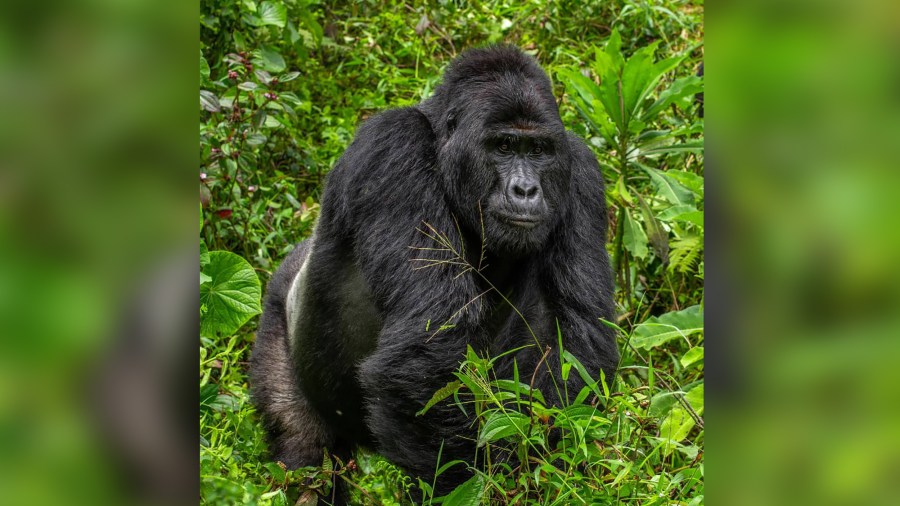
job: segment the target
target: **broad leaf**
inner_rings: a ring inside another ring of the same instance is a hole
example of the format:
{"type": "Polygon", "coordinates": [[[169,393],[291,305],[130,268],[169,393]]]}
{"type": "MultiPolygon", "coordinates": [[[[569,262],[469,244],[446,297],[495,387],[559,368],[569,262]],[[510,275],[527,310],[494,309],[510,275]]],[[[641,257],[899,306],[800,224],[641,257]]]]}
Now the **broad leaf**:
{"type": "Polygon", "coordinates": [[[262,46],[260,49],[254,52],[255,56],[254,61],[255,64],[272,73],[280,73],[284,71],[286,67],[285,61],[281,54],[272,46],[262,46]]]}
{"type": "Polygon", "coordinates": [[[637,196],[639,203],[649,241],[657,256],[664,264],[668,262],[668,255],[669,249],[668,238],[668,234],[657,219],[644,199],[638,193],[637,196]]]}
{"type": "Polygon", "coordinates": [[[643,229],[639,223],[631,217],[631,213],[626,210],[624,213],[625,219],[621,226],[624,226],[623,237],[623,242],[626,249],[636,258],[645,259],[649,251],[647,245],[648,239],[643,229]]]}
{"type": "Polygon", "coordinates": [[[531,420],[526,416],[516,411],[497,411],[490,414],[487,420],[482,428],[478,438],[478,446],[480,447],[490,442],[498,440],[518,434],[522,434],[526,433],[531,420]]]}
{"type": "Polygon", "coordinates": [[[481,504],[483,493],[484,495],[484,478],[481,474],[477,474],[454,489],[451,493],[446,496],[442,502],[443,506],[476,506],[481,504]]]}
{"type": "Polygon", "coordinates": [[[666,391],[653,396],[650,403],[649,414],[656,417],[661,417],[668,413],[678,402],[677,397],[676,396],[681,394],[681,392],[670,392],[666,391]]]}
{"type": "Polygon", "coordinates": [[[660,93],[658,99],[643,112],[642,119],[646,121],[652,121],[660,112],[679,99],[686,96],[692,96],[703,90],[701,78],[692,75],[675,80],[670,86],[660,93]]]}
{"type": "Polygon", "coordinates": [[[663,146],[661,147],[646,149],[640,154],[647,156],[649,155],[682,152],[697,152],[702,153],[704,150],[704,141],[700,140],[701,141],[691,141],[682,143],[663,146]]]}
{"type": "Polygon", "coordinates": [[[230,335],[234,333],[253,316],[261,312],[261,284],[251,265],[243,258],[233,253],[225,251],[211,251],[209,255],[209,262],[204,271],[212,280],[200,286],[200,302],[208,309],[201,322],[201,335],[209,337],[220,335],[230,335]]]}
{"type": "Polygon", "coordinates": [[[631,344],[636,348],[650,349],[675,338],[682,337],[703,331],[703,309],[699,304],[680,311],[670,312],[658,317],[652,317],[635,328],[631,338],[631,344]]]}
{"type": "Polygon", "coordinates": [[[221,107],[218,99],[215,94],[209,91],[205,90],[200,90],[200,104],[203,109],[210,112],[219,112],[221,107]]]}
{"type": "MultiPolygon", "coordinates": [[[[660,426],[659,431],[660,437],[677,442],[685,439],[695,424],[693,419],[684,408],[680,406],[675,406],[669,413],[660,426]]],[[[666,447],[664,451],[667,455],[674,448],[670,447],[666,447]]]]}
{"type": "Polygon", "coordinates": [[[275,2],[265,1],[260,5],[258,10],[261,24],[277,26],[281,28],[285,27],[287,20],[287,8],[280,2],[275,2]]]}
{"type": "Polygon", "coordinates": [[[203,56],[201,50],[200,55],[200,70],[201,82],[205,82],[209,79],[210,73],[210,68],[206,60],[203,56]]]}
{"type": "Polygon", "coordinates": [[[704,359],[704,347],[700,346],[692,348],[685,353],[680,360],[682,367],[686,368],[695,363],[704,359]]]}
{"type": "Polygon", "coordinates": [[[621,75],[621,100],[625,115],[626,125],[630,122],[643,98],[652,88],[660,76],[654,75],[653,54],[657,44],[651,44],[636,51],[626,62],[621,75]]]}
{"type": "Polygon", "coordinates": [[[704,411],[704,383],[702,382],[693,388],[685,395],[685,399],[698,415],[702,415],[704,411]]]}
{"type": "Polygon", "coordinates": [[[658,170],[639,163],[636,165],[646,172],[649,176],[658,194],[674,205],[689,204],[693,203],[694,197],[693,193],[672,178],[667,176],[664,172],[658,170]]]}
{"type": "Polygon", "coordinates": [[[704,193],[704,177],[690,171],[680,170],[669,170],[665,172],[665,174],[675,180],[683,186],[702,198],[704,193]]]}

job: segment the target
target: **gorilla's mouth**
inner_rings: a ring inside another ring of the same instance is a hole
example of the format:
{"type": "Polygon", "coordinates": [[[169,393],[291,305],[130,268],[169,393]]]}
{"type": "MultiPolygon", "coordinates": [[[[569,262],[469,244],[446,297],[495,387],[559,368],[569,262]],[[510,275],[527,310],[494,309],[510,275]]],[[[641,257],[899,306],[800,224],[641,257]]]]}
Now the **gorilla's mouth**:
{"type": "Polygon", "coordinates": [[[541,220],[539,216],[522,214],[514,215],[498,214],[501,220],[511,225],[526,229],[530,229],[535,227],[539,224],[541,220]]]}

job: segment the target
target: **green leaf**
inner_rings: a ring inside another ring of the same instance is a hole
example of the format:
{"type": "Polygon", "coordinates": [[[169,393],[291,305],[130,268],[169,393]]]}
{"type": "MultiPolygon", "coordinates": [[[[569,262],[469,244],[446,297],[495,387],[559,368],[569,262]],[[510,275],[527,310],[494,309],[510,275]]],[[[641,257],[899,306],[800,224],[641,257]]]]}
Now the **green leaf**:
{"type": "Polygon", "coordinates": [[[702,415],[704,411],[704,383],[702,382],[696,386],[689,390],[685,396],[685,400],[687,400],[690,405],[698,415],[702,415]]]}
{"type": "Polygon", "coordinates": [[[269,472],[272,477],[276,483],[284,483],[286,476],[286,472],[278,463],[274,462],[268,462],[263,465],[269,472]]]}
{"type": "Polygon", "coordinates": [[[481,504],[483,493],[484,495],[484,478],[482,474],[477,474],[457,487],[449,494],[445,497],[442,503],[443,506],[476,506],[481,504]]]}
{"type": "Polygon", "coordinates": [[[614,65],[616,69],[620,69],[624,64],[624,59],[621,53],[621,49],[622,41],[617,29],[615,27],[611,33],[605,48],[605,54],[610,57],[610,62],[614,65]]]}
{"type": "Polygon", "coordinates": [[[646,95],[652,90],[653,86],[660,76],[654,74],[653,55],[657,45],[655,43],[637,50],[626,62],[621,75],[621,88],[620,92],[623,111],[625,115],[626,126],[636,114],[638,106],[646,95]]]}
{"type": "Polygon", "coordinates": [[[633,205],[634,201],[629,192],[626,185],[624,175],[620,175],[615,186],[615,190],[617,194],[621,197],[622,201],[628,205],[633,205]]]}
{"type": "Polygon", "coordinates": [[[516,393],[519,400],[527,400],[529,397],[545,405],[546,403],[541,391],[536,388],[532,389],[530,385],[520,382],[518,383],[512,380],[499,379],[494,382],[496,387],[500,390],[516,393]]]}
{"type": "Polygon", "coordinates": [[[668,145],[660,147],[646,149],[641,152],[641,155],[647,156],[649,155],[669,153],[684,152],[704,152],[704,141],[700,140],[668,145]]]}
{"type": "Polygon", "coordinates": [[[311,33],[314,43],[317,45],[321,44],[324,33],[323,29],[312,14],[308,9],[302,9],[299,14],[299,18],[311,33]]]}
{"type": "MultiPolygon", "coordinates": [[[[674,441],[681,441],[685,439],[695,424],[693,419],[684,408],[680,406],[675,406],[669,413],[660,426],[659,431],[660,437],[674,441]]],[[[666,453],[670,452],[672,448],[667,448],[666,453]]]]}
{"type": "Polygon", "coordinates": [[[647,245],[648,239],[642,227],[637,221],[633,219],[630,213],[627,210],[623,213],[626,221],[621,225],[625,227],[623,233],[623,242],[627,250],[636,258],[645,259],[649,251],[647,245]]]}
{"type": "Polygon", "coordinates": [[[693,211],[695,212],[686,213],[674,216],[671,221],[678,221],[690,223],[694,224],[701,228],[705,227],[704,226],[704,216],[703,212],[699,211],[693,211]]]}
{"type": "Polygon", "coordinates": [[[286,68],[286,64],[284,59],[280,53],[273,46],[262,46],[260,49],[254,52],[255,56],[254,61],[255,64],[272,73],[282,73],[286,68]]]}
{"type": "MultiPolygon", "coordinates": [[[[203,241],[200,241],[200,266],[202,271],[209,262],[209,252],[206,245],[203,241]]],[[[201,271],[201,277],[203,274],[201,271]]]]}
{"type": "Polygon", "coordinates": [[[664,264],[668,262],[668,255],[669,249],[668,238],[668,234],[657,219],[644,199],[638,193],[637,195],[641,211],[649,241],[653,249],[657,256],[664,264]]]}
{"type": "Polygon", "coordinates": [[[665,174],[678,182],[683,186],[691,191],[697,196],[702,198],[704,191],[704,178],[701,176],[695,173],[683,170],[668,170],[665,174]]]}
{"type": "Polygon", "coordinates": [[[677,79],[667,88],[659,94],[658,98],[655,102],[645,109],[641,117],[645,121],[652,121],[662,110],[666,109],[669,105],[686,96],[692,96],[703,90],[701,78],[697,76],[693,75],[677,79]]]}
{"type": "Polygon", "coordinates": [[[261,22],[261,24],[277,26],[281,28],[285,27],[287,20],[287,8],[280,2],[275,2],[265,1],[260,5],[258,10],[261,22]]]}
{"type": "Polygon", "coordinates": [[[513,411],[497,411],[490,414],[479,435],[477,443],[479,447],[483,446],[489,442],[498,440],[518,434],[525,434],[530,423],[530,419],[521,413],[513,411]]]}
{"type": "Polygon", "coordinates": [[[704,216],[703,212],[698,210],[692,205],[679,205],[675,206],[672,206],[658,213],[658,219],[665,221],[678,221],[692,223],[697,225],[702,228],[704,225],[704,216]]]}
{"type": "Polygon", "coordinates": [[[702,236],[696,235],[685,235],[671,242],[670,261],[669,269],[676,270],[683,273],[690,271],[701,256],[703,245],[702,236]]]}
{"type": "Polygon", "coordinates": [[[261,312],[261,285],[258,277],[250,264],[243,258],[233,253],[225,251],[211,251],[209,255],[209,262],[204,270],[205,274],[211,277],[211,281],[200,286],[200,302],[208,308],[201,322],[201,336],[214,337],[218,335],[230,335],[234,333],[253,316],[261,312]]]}
{"type": "Polygon", "coordinates": [[[218,395],[218,385],[214,383],[208,383],[200,387],[199,404],[202,411],[202,407],[211,405],[215,400],[218,395]]]}
{"type": "Polygon", "coordinates": [[[557,73],[569,88],[569,94],[579,98],[585,103],[590,104],[595,98],[599,97],[599,89],[595,83],[578,71],[573,69],[562,69],[557,73]]]}
{"type": "MultiPolygon", "coordinates": [[[[601,373],[600,371],[596,372],[596,378],[588,372],[580,361],[572,354],[567,350],[562,350],[562,356],[564,359],[564,364],[570,364],[574,367],[585,384],[587,386],[591,389],[593,393],[599,397],[603,397],[603,396],[598,388],[599,378],[601,373]]],[[[607,385],[611,385],[613,381],[609,378],[605,378],[607,385]]]]}
{"type": "Polygon", "coordinates": [[[215,94],[209,91],[205,90],[200,90],[200,104],[203,109],[212,112],[219,112],[221,107],[218,99],[215,94]]]}
{"type": "Polygon", "coordinates": [[[658,194],[665,199],[674,205],[689,204],[693,203],[694,197],[692,192],[684,187],[672,178],[667,176],[664,172],[658,170],[639,163],[636,165],[648,174],[658,194]]]}
{"type": "Polygon", "coordinates": [[[652,397],[650,404],[649,412],[650,416],[661,417],[668,413],[678,402],[676,395],[680,395],[680,392],[663,392],[652,397]]]}
{"type": "Polygon", "coordinates": [[[680,360],[682,367],[686,368],[695,363],[704,359],[704,347],[700,346],[692,348],[685,353],[680,360]]]}
{"type": "Polygon", "coordinates": [[[199,60],[200,70],[201,82],[205,82],[208,81],[210,74],[210,68],[207,62],[203,56],[201,49],[200,56],[200,62],[199,60]]]}
{"type": "Polygon", "coordinates": [[[255,133],[248,136],[246,140],[247,145],[252,146],[257,146],[265,144],[266,140],[267,140],[266,136],[258,133],[255,133]]]}
{"type": "Polygon", "coordinates": [[[436,404],[457,392],[462,384],[459,380],[454,380],[449,383],[434,393],[432,397],[421,410],[416,413],[416,416],[420,416],[426,413],[432,407],[436,404]]]}
{"type": "Polygon", "coordinates": [[[631,338],[631,344],[636,348],[650,349],[675,338],[686,336],[703,331],[703,308],[699,305],[694,305],[683,310],[667,313],[657,317],[652,317],[635,328],[631,338]]]}

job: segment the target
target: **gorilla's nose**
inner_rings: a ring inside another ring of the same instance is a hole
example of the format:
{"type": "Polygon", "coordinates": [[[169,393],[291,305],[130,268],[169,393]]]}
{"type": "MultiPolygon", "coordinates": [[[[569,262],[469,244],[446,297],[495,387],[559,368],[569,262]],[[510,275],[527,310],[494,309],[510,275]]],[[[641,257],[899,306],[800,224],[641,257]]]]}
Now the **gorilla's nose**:
{"type": "Polygon", "coordinates": [[[539,181],[535,178],[524,176],[516,176],[511,178],[507,188],[507,196],[511,203],[522,205],[532,205],[540,201],[541,193],[541,189],[539,181]]]}

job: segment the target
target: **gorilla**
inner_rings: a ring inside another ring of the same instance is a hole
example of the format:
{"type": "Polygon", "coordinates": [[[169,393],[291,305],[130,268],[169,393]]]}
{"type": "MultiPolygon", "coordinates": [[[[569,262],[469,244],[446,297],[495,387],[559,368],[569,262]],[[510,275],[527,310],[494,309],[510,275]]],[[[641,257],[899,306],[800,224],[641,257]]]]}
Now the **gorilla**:
{"type": "MultiPolygon", "coordinates": [[[[273,458],[292,468],[321,464],[325,449],[347,461],[356,447],[370,448],[430,484],[438,465],[458,458],[475,466],[475,423],[448,400],[416,416],[435,392],[453,379],[468,346],[492,356],[512,350],[494,365],[496,376],[511,378],[515,366],[533,380],[549,404],[562,405],[584,385],[577,373],[561,381],[559,344],[578,358],[589,372],[611,383],[619,359],[613,331],[600,321],[614,319],[613,278],[604,246],[607,234],[607,214],[601,170],[589,148],[563,126],[548,77],[533,58],[508,45],[468,50],[451,62],[433,96],[415,106],[389,110],[366,120],[327,178],[315,231],[288,255],[270,281],[250,365],[252,394],[267,429],[273,458]]],[[[437,478],[436,496],[450,491],[470,474],[459,464],[437,478]]]]}

